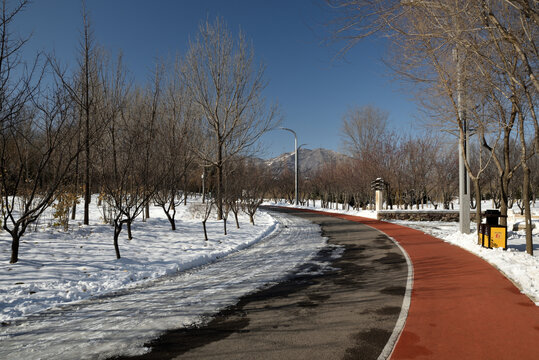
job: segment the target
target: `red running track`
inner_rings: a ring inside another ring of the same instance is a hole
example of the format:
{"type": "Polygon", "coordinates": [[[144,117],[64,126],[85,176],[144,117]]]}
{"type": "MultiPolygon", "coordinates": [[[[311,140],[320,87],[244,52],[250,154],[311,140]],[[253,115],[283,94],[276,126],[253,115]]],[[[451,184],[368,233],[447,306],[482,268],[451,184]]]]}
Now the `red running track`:
{"type": "Polygon", "coordinates": [[[324,213],[333,216],[358,222],[380,230],[400,243],[408,254],[413,265],[414,275],[410,307],[404,328],[391,356],[391,359],[502,359],[534,360],[539,359],[539,308],[510,281],[495,268],[484,260],[460,248],[417,230],[394,224],[356,216],[324,213]]]}

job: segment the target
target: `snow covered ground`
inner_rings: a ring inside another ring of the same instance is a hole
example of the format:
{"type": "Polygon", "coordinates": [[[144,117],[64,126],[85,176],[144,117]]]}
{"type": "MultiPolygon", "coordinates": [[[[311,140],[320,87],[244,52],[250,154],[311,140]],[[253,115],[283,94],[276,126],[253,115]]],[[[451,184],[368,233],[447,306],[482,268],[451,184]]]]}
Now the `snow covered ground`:
{"type": "Polygon", "coordinates": [[[0,323],[23,317],[56,305],[80,300],[142,283],[164,275],[171,274],[210,262],[258,241],[276,229],[277,222],[264,212],[257,213],[256,226],[249,224],[247,217],[242,216],[239,230],[234,224],[228,223],[229,235],[223,236],[223,222],[209,220],[207,224],[209,241],[205,242],[201,221],[193,217],[193,212],[183,205],[178,208],[176,233],[172,231],[163,211],[158,207],[151,207],[151,216],[145,223],[138,219],[133,226],[133,240],[127,240],[127,232],[125,228],[120,235],[121,260],[116,259],[113,244],[113,227],[103,224],[100,210],[93,201],[90,208],[90,226],[80,226],[81,212],[67,233],[51,226],[50,212],[43,217],[36,231],[29,232],[22,237],[18,264],[9,264],[11,239],[7,231],[0,232],[0,323]]]}
{"type": "MultiPolygon", "coordinates": [[[[170,232],[168,222],[157,208],[153,208],[151,216],[145,223],[137,222],[133,230],[134,240],[122,240],[121,247],[123,258],[116,261],[112,244],[112,228],[97,221],[89,226],[76,226],[67,233],[45,226],[25,236],[19,263],[9,265],[9,242],[5,233],[0,234],[0,253],[3,259],[0,265],[0,306],[3,324],[0,328],[0,359],[25,359],[52,358],[56,359],[103,358],[120,354],[138,354],[148,351],[142,345],[166,330],[203,322],[205,317],[235,303],[241,296],[283,278],[299,265],[309,261],[328,243],[321,235],[319,227],[305,220],[259,211],[256,218],[256,226],[249,225],[247,217],[241,218],[241,230],[229,223],[229,235],[223,236],[222,222],[208,221],[209,241],[205,243],[199,219],[189,219],[189,212],[182,206],[177,232],[170,232]]],[[[327,264],[314,263],[311,271],[322,271],[327,264]]],[[[98,219],[97,208],[93,208],[92,219],[98,219]]],[[[334,256],[339,256],[341,249],[334,249],[334,256]]]]}
{"type": "MultiPolygon", "coordinates": [[[[460,247],[484,259],[497,268],[508,278],[520,288],[521,292],[525,294],[539,307],[539,221],[535,221],[536,227],[533,231],[534,257],[526,254],[525,235],[524,230],[512,231],[513,223],[518,220],[508,217],[508,250],[496,249],[486,249],[477,244],[477,236],[475,232],[475,223],[472,223],[472,233],[468,235],[461,234],[458,229],[458,223],[452,222],[394,221],[395,223],[417,229],[460,247]]],[[[376,218],[376,212],[368,210],[361,211],[349,210],[329,210],[320,208],[320,201],[308,208],[325,211],[350,214],[370,218],[376,218]]],[[[539,202],[536,202],[536,207],[532,209],[533,215],[539,215],[539,202]]],[[[484,202],[481,208],[486,209],[491,207],[490,202],[484,202]]],[[[278,203],[282,206],[292,206],[285,203],[278,203]]],[[[513,212],[518,213],[516,206],[513,212]]]]}

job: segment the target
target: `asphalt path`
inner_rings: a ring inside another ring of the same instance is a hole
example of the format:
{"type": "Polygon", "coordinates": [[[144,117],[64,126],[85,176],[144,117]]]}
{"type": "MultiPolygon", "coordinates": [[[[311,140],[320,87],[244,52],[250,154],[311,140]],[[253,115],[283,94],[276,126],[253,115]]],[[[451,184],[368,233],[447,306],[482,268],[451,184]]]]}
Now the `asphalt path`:
{"type": "MultiPolygon", "coordinates": [[[[215,315],[202,327],[170,331],[147,345],[152,351],[144,355],[130,359],[369,359],[378,359],[392,335],[400,315],[406,288],[408,269],[405,257],[397,245],[381,232],[359,223],[320,214],[304,212],[291,209],[266,208],[293,216],[299,216],[320,225],[324,236],[328,237],[330,246],[343,246],[344,250],[340,258],[331,260],[331,269],[321,274],[312,275],[312,271],[305,271],[312,265],[308,263],[297,269],[293,275],[278,284],[244,297],[235,305],[215,315]]],[[[323,249],[317,256],[317,261],[327,260],[332,251],[323,249]]]]}

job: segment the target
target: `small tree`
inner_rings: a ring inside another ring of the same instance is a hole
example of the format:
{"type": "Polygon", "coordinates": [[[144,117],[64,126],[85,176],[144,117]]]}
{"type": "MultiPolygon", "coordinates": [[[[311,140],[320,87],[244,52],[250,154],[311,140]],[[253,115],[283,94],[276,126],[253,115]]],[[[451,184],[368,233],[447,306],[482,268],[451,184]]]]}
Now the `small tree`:
{"type": "Polygon", "coordinates": [[[225,195],[223,199],[223,216],[225,236],[227,232],[226,228],[228,216],[231,210],[234,216],[236,228],[240,228],[238,217],[238,214],[241,209],[241,195],[244,182],[247,175],[244,171],[244,159],[236,159],[232,162],[231,160],[227,169],[225,180],[225,195]]]}
{"type": "Polygon", "coordinates": [[[175,217],[177,208],[182,202],[186,205],[189,173],[192,169],[195,157],[192,148],[191,142],[195,142],[197,137],[194,130],[196,115],[196,110],[185,89],[181,82],[181,63],[177,60],[173,70],[169,75],[167,86],[163,98],[163,115],[159,118],[158,125],[161,142],[160,148],[162,161],[168,164],[170,168],[154,198],[154,202],[163,209],[171,225],[172,230],[176,230],[175,217]],[[181,195],[179,190],[183,187],[181,195]]]}
{"type": "Polygon", "coordinates": [[[207,232],[206,223],[212,211],[214,206],[214,202],[213,198],[206,199],[206,202],[204,203],[203,210],[203,218],[202,222],[203,226],[205,241],[208,241],[208,237],[207,232]]]}
{"type": "Polygon", "coordinates": [[[206,224],[212,212],[214,207],[214,202],[212,197],[208,197],[204,203],[190,203],[190,210],[194,218],[200,218],[203,226],[204,235],[205,241],[208,241],[208,238],[206,224]]]}
{"type": "Polygon", "coordinates": [[[155,117],[149,114],[147,106],[152,103],[144,100],[145,94],[139,90],[132,94],[127,105],[115,120],[113,119],[101,144],[100,161],[104,199],[114,210],[114,245],[117,258],[120,258],[118,240],[124,224],[127,226],[128,239],[132,239],[131,227],[134,220],[140,215],[159,187],[168,170],[167,164],[158,160],[157,142],[154,131],[147,131],[155,117]],[[150,163],[152,167],[149,172],[150,163]]]}
{"type": "Polygon", "coordinates": [[[35,222],[48,207],[54,203],[58,189],[72,169],[72,165],[79,150],[71,140],[76,134],[73,118],[69,113],[68,99],[59,87],[55,92],[40,99],[34,98],[34,109],[25,111],[21,110],[3,121],[4,126],[0,134],[0,185],[2,197],[3,218],[2,227],[12,236],[12,249],[10,263],[16,263],[18,259],[20,239],[26,231],[29,225],[35,222]]]}
{"type": "Polygon", "coordinates": [[[72,208],[73,204],[77,204],[80,202],[78,194],[74,190],[74,186],[64,186],[58,190],[58,194],[55,201],[52,206],[54,210],[53,215],[54,220],[55,218],[54,226],[61,226],[66,232],[69,228],[69,221],[72,208]]]}
{"type": "Polygon", "coordinates": [[[249,215],[250,223],[255,225],[254,217],[259,207],[264,200],[264,197],[269,187],[268,179],[269,171],[262,166],[258,166],[253,163],[248,163],[245,167],[245,175],[244,188],[242,192],[242,203],[244,212],[249,215]]]}

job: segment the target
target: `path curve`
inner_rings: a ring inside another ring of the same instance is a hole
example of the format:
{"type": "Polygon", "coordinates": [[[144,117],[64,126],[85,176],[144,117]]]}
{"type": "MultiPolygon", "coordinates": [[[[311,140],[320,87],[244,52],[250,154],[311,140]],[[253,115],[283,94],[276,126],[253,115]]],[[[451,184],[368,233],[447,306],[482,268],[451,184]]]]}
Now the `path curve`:
{"type": "Polygon", "coordinates": [[[539,359],[539,308],[510,281],[495,268],[484,260],[460,248],[417,230],[399,225],[361,217],[341,214],[330,214],[336,217],[358,222],[379,230],[399,242],[409,255],[413,264],[414,276],[411,303],[405,327],[391,355],[391,359],[539,359]]]}
{"type": "Polygon", "coordinates": [[[144,343],[168,330],[199,323],[202,315],[209,315],[236,303],[241,296],[282,278],[292,269],[309,260],[327,245],[320,233],[319,227],[305,220],[274,214],[279,225],[274,232],[250,247],[232,254],[213,263],[153,281],[142,286],[48,310],[5,326],[0,325],[0,359],[10,360],[53,359],[101,359],[121,354],[139,354],[144,351],[144,343]]]}
{"type": "Polygon", "coordinates": [[[385,235],[365,225],[321,214],[307,213],[293,209],[264,207],[301,217],[321,226],[324,236],[328,236],[328,248],[321,251],[314,260],[330,263],[330,268],[318,274],[304,272],[313,267],[312,260],[301,266],[285,280],[266,289],[243,297],[238,304],[216,315],[206,325],[190,329],[177,329],[146,345],[152,348],[152,352],[133,359],[141,360],[168,359],[268,360],[297,359],[319,360],[334,359],[377,359],[388,341],[398,319],[405,290],[407,270],[406,261],[398,247],[385,235]],[[339,258],[329,257],[327,250],[336,247],[343,251],[339,258]]]}

